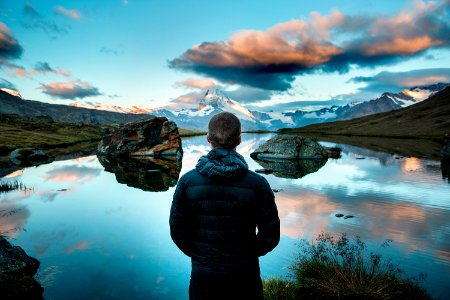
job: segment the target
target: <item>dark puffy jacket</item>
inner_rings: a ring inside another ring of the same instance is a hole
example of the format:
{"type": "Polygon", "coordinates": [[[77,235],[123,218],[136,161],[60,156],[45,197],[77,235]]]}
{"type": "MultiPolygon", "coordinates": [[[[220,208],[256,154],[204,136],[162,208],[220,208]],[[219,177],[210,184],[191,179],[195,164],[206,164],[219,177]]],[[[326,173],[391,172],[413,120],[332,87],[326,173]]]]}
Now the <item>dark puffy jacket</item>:
{"type": "Polygon", "coordinates": [[[210,151],[208,155],[200,158],[195,169],[188,172],[179,179],[173,199],[170,216],[170,226],[172,239],[185,254],[191,257],[193,272],[230,274],[248,271],[259,274],[259,268],[258,257],[264,255],[275,248],[279,241],[280,235],[280,223],[273,193],[265,178],[249,170],[247,164],[242,156],[233,150],[217,148],[210,151]]]}

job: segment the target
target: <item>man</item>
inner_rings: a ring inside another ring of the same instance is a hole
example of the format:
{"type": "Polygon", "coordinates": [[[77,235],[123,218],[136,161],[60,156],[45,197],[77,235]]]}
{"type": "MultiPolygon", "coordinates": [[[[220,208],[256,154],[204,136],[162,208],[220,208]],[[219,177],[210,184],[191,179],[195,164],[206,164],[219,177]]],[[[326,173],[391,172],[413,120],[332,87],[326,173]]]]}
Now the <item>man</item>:
{"type": "Polygon", "coordinates": [[[170,215],[171,236],[178,248],[191,258],[192,266],[189,293],[189,298],[214,300],[219,299],[263,299],[263,291],[258,258],[273,250],[279,242],[280,234],[280,223],[273,193],[266,179],[252,171],[248,170],[248,166],[243,157],[235,151],[241,140],[241,125],[239,119],[231,113],[223,112],[213,116],[208,125],[207,139],[213,149],[207,155],[200,158],[195,168],[182,176],[178,182],[174,195],[170,215]]]}

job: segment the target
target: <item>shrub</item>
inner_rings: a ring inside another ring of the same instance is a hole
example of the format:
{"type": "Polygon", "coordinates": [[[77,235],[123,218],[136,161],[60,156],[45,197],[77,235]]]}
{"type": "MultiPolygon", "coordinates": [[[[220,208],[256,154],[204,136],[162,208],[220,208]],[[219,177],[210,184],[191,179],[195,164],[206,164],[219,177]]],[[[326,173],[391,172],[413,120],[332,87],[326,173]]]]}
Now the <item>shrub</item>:
{"type": "Polygon", "coordinates": [[[0,180],[0,193],[4,192],[5,193],[14,190],[22,190],[24,191],[31,190],[31,189],[27,187],[22,183],[18,181],[8,182],[1,182],[0,180]]]}
{"type": "MultiPolygon", "coordinates": [[[[380,254],[368,252],[365,244],[358,236],[350,240],[345,233],[337,237],[323,232],[312,243],[302,240],[300,253],[290,269],[295,279],[292,283],[286,280],[267,280],[264,284],[268,299],[292,299],[296,298],[319,299],[433,299],[420,285],[424,278],[424,274],[411,278],[402,278],[403,271],[388,259],[384,259],[380,254]],[[296,297],[291,296],[295,293],[296,297]]],[[[392,241],[388,240],[381,245],[382,248],[388,247],[392,241]]]]}

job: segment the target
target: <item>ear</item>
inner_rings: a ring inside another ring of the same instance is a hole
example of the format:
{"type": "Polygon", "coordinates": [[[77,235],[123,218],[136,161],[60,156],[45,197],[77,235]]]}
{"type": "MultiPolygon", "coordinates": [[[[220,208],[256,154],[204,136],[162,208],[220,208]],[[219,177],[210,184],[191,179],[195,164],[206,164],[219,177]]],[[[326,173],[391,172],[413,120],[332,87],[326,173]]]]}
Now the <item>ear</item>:
{"type": "Polygon", "coordinates": [[[241,142],[241,136],[239,136],[236,146],[238,146],[241,142]]]}
{"type": "Polygon", "coordinates": [[[208,143],[212,144],[211,143],[211,139],[208,133],[207,135],[207,139],[208,143]]]}

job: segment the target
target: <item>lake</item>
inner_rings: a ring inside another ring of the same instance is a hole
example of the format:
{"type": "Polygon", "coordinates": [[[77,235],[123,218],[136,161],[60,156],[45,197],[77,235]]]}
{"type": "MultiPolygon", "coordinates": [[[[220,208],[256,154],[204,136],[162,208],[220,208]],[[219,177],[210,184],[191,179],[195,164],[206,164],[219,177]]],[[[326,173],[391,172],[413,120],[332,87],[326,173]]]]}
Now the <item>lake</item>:
{"type": "MultiPolygon", "coordinates": [[[[29,254],[41,262],[37,277],[43,286],[45,299],[187,299],[190,267],[190,260],[179,251],[170,238],[168,221],[170,208],[177,177],[192,169],[201,155],[205,155],[210,149],[204,136],[183,139],[184,153],[181,170],[170,164],[159,170],[151,165],[140,166],[124,162],[100,161],[95,155],[26,168],[8,175],[1,180],[18,180],[32,190],[0,193],[0,232],[4,232],[12,244],[20,246],[29,254]]],[[[450,186],[448,176],[442,170],[440,161],[415,157],[405,157],[343,144],[320,142],[327,146],[338,146],[342,148],[342,158],[330,159],[314,172],[286,168],[286,173],[264,174],[274,191],[281,221],[281,241],[277,248],[260,259],[263,278],[284,277],[289,274],[289,267],[298,253],[300,239],[312,240],[321,232],[346,233],[350,236],[360,236],[370,249],[378,252],[400,266],[410,276],[426,273],[424,285],[433,295],[442,299],[450,299],[447,293],[450,286],[450,186]],[[393,241],[388,248],[379,247],[387,238],[393,241]],[[347,219],[335,217],[338,213],[355,216],[347,219]]],[[[243,140],[238,150],[246,159],[252,171],[264,167],[249,157],[259,144],[269,139],[273,134],[243,134],[243,140]]]]}

